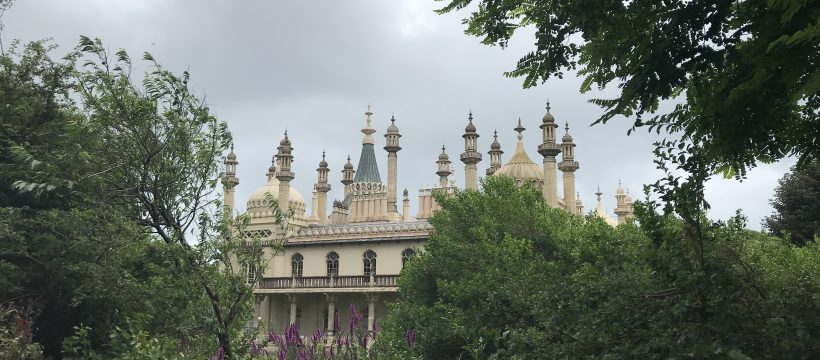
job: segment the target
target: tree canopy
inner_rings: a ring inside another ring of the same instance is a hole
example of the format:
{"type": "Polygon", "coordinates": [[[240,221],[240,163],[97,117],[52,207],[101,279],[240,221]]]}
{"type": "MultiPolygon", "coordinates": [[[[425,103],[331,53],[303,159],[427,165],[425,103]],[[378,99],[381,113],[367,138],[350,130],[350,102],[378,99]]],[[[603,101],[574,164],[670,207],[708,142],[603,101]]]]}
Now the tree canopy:
{"type": "Polygon", "coordinates": [[[815,162],[800,170],[794,168],[779,181],[779,185],[775,190],[775,196],[770,202],[775,211],[772,215],[764,219],[764,224],[773,235],[782,236],[788,235],[791,241],[796,244],[801,245],[814,241],[816,237],[820,236],[820,162],[815,162]]]}
{"type": "Polygon", "coordinates": [[[616,98],[590,100],[606,111],[596,122],[606,122],[619,114],[634,118],[634,126],[681,135],[685,141],[703,147],[703,157],[728,173],[742,174],[759,161],[770,162],[789,156],[798,156],[800,167],[820,157],[820,27],[820,4],[814,1],[789,0],[715,1],[627,1],[613,0],[543,1],[439,0],[449,3],[438,11],[444,13],[462,9],[477,1],[478,6],[465,21],[467,34],[481,37],[484,44],[505,46],[518,28],[535,28],[534,49],[519,60],[514,70],[504,74],[511,77],[524,77],[524,87],[534,86],[555,76],[562,77],[566,71],[576,71],[585,77],[581,90],[588,91],[593,87],[620,89],[616,98]],[[685,99],[670,112],[657,113],[663,100],[685,99]]]}
{"type": "Polygon", "coordinates": [[[631,358],[654,359],[677,358],[812,358],[820,355],[818,317],[820,289],[820,246],[794,247],[778,239],[744,229],[744,218],[740,215],[726,222],[705,222],[703,264],[694,260],[686,243],[679,241],[685,223],[672,216],[656,214],[652,204],[638,204],[638,221],[613,228],[592,213],[585,218],[546,206],[539,192],[527,186],[519,189],[511,179],[492,177],[483,181],[484,192],[464,191],[448,197],[439,193],[436,198],[442,208],[430,221],[436,228],[422,253],[408,262],[400,277],[400,299],[393,305],[376,345],[394,349],[395,356],[420,356],[424,358],[631,358]],[[417,334],[416,346],[409,355],[399,344],[409,328],[417,334]]]}

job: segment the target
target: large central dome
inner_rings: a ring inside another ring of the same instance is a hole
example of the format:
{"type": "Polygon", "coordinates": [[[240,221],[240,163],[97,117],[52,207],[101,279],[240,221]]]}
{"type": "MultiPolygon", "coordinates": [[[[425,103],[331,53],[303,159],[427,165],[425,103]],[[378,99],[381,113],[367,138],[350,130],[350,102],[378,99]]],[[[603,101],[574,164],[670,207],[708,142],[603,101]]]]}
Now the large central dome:
{"type": "Polygon", "coordinates": [[[543,168],[531,160],[525,150],[523,142],[519,140],[516,145],[516,150],[511,159],[498,170],[494,175],[505,175],[515,179],[517,184],[521,185],[526,182],[531,182],[536,187],[542,187],[544,179],[543,168]]]}

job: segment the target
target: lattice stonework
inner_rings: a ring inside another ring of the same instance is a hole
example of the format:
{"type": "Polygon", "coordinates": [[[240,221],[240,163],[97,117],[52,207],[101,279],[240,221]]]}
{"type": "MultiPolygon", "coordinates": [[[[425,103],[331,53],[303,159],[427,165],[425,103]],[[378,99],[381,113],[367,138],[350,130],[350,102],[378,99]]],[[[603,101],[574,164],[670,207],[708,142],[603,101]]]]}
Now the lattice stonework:
{"type": "Polygon", "coordinates": [[[263,230],[248,230],[244,231],[244,235],[247,237],[252,238],[264,238],[268,237],[272,235],[272,231],[267,229],[263,230]]]}

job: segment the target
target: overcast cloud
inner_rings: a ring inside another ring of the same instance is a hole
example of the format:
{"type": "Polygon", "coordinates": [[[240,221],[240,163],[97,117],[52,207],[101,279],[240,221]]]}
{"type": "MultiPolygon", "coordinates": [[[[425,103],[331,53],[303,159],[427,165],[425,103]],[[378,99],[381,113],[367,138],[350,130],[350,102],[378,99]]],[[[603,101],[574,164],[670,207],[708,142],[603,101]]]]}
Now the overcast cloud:
{"type": "MultiPolygon", "coordinates": [[[[434,163],[443,143],[453,160],[463,151],[463,133],[468,111],[473,110],[484,160],[479,164],[481,175],[489,165],[487,152],[494,128],[498,130],[506,161],[514,149],[516,120],[520,117],[526,129],[525,140],[530,158],[541,164],[536,149],[541,137],[538,127],[548,98],[558,123],[568,122],[576,144],[576,158],[580,163],[576,182],[587,211],[595,205],[595,188],[601,186],[607,210],[612,212],[618,178],[635,193],[660,175],[652,163],[651,144],[656,138],[643,132],[626,136],[630,122],[619,118],[605,125],[589,126],[602,110],[586,101],[602,93],[579,94],[580,79],[570,76],[524,91],[521,80],[502,77],[531,46],[531,36],[518,36],[507,50],[481,45],[478,38],[465,36],[460,20],[466,13],[438,16],[431,11],[442,4],[431,1],[202,1],[18,0],[6,14],[3,40],[7,46],[11,39],[30,41],[50,37],[63,46],[57,56],[76,45],[80,34],[101,38],[112,50],[124,48],[136,58],[146,50],[171,71],[191,71],[193,87],[207,98],[218,118],[228,123],[235,140],[241,182],[237,191],[238,208],[243,209],[246,197],[265,182],[265,173],[283,132],[287,129],[294,147],[294,186],[309,200],[323,148],[331,168],[332,198],[341,197],[341,169],[347,155],[358,161],[366,106],[372,103],[378,150],[384,145],[383,135],[392,113],[403,135],[398,160],[398,188],[410,190],[414,215],[418,188],[437,183],[434,163]]],[[[768,203],[779,178],[787,171],[792,161],[754,168],[747,181],[713,180],[706,189],[713,218],[726,218],[739,208],[750,217],[750,228],[759,229],[760,219],[773,211],[768,203]]],[[[377,151],[382,179],[386,181],[386,151],[377,151]]],[[[456,163],[458,186],[463,186],[463,164],[456,163]]]]}

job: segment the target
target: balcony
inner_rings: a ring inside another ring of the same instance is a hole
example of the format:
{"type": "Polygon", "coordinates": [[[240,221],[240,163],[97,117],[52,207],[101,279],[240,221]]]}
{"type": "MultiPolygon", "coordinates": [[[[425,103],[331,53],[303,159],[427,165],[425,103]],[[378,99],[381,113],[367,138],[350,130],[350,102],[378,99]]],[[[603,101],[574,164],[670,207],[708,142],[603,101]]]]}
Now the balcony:
{"type": "Polygon", "coordinates": [[[333,293],[356,292],[396,292],[398,289],[398,275],[377,275],[370,277],[366,276],[310,277],[284,277],[262,278],[254,293],[281,293],[285,294],[300,293],[333,293]]]}

